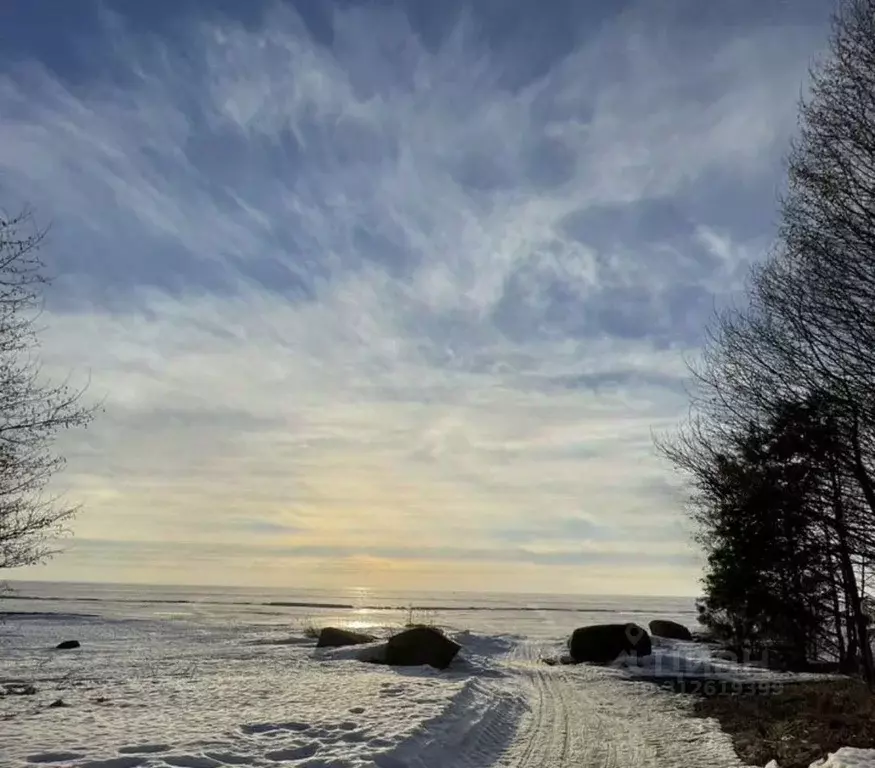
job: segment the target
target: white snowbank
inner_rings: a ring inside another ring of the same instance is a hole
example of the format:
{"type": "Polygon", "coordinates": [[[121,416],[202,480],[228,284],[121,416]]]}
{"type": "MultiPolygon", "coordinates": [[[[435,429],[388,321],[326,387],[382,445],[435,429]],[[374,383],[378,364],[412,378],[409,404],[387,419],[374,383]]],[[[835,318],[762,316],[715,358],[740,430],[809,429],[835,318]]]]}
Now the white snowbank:
{"type": "MultiPolygon", "coordinates": [[[[865,749],[844,747],[824,758],[811,764],[810,768],[875,768],[875,749],[865,749]]],[[[780,768],[779,764],[773,760],[768,763],[764,768],[780,768]]]]}
{"type": "Polygon", "coordinates": [[[871,749],[862,749],[845,747],[830,755],[824,760],[818,761],[812,764],[811,768],[864,768],[875,767],[875,750],[871,749]]]}
{"type": "Polygon", "coordinates": [[[621,657],[613,665],[640,677],[703,678],[751,683],[785,682],[789,680],[822,679],[829,676],[823,674],[778,672],[758,665],[746,663],[741,664],[715,657],[712,648],[705,644],[659,638],[654,638],[653,651],[651,655],[621,657]]]}

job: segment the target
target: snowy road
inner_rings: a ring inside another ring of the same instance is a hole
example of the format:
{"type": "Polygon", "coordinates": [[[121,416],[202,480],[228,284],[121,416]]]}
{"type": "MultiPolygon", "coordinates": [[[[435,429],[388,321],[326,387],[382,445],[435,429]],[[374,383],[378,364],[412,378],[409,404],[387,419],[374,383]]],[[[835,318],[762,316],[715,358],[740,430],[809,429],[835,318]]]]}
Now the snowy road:
{"type": "MultiPolygon", "coordinates": [[[[509,652],[506,663],[529,706],[528,716],[523,717],[514,737],[492,764],[509,768],[671,768],[737,768],[743,765],[734,754],[729,739],[710,721],[685,717],[683,698],[666,693],[651,684],[625,680],[617,671],[587,666],[569,667],[550,667],[538,662],[540,648],[535,644],[522,643],[509,652]]],[[[465,757],[459,756],[462,761],[451,765],[466,765],[465,757]]]]}
{"type": "Polygon", "coordinates": [[[700,720],[685,719],[679,710],[663,701],[659,692],[642,690],[647,684],[635,684],[608,680],[582,668],[573,672],[552,668],[532,671],[530,676],[533,708],[529,721],[521,730],[516,743],[498,764],[518,768],[564,768],[570,766],[601,768],[663,768],[699,766],[711,768],[734,768],[743,765],[735,756],[727,739],[712,726],[700,720]]]}

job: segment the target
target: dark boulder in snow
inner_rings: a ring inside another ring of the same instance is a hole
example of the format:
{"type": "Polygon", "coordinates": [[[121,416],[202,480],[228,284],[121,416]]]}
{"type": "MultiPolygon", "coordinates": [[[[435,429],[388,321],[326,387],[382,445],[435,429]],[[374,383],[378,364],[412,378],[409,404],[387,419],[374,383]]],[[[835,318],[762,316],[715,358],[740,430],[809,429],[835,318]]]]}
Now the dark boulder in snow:
{"type": "Polygon", "coordinates": [[[654,620],[649,623],[650,635],[671,639],[686,641],[692,641],[693,637],[691,631],[685,626],[670,620],[654,620]]]}
{"type": "Polygon", "coordinates": [[[357,660],[368,663],[381,664],[386,664],[386,653],[387,643],[367,647],[358,651],[356,656],[357,660]]]}
{"type": "Polygon", "coordinates": [[[643,628],[633,623],[619,624],[592,625],[576,629],[569,640],[568,647],[571,658],[576,662],[608,663],[616,660],[622,656],[629,657],[634,656],[638,657],[650,655],[652,650],[650,637],[643,628]]]}
{"type": "Polygon", "coordinates": [[[375,638],[369,635],[332,627],[327,627],[322,629],[319,635],[316,647],[322,648],[327,647],[333,648],[365,644],[374,642],[375,638]]]}
{"type": "Polygon", "coordinates": [[[416,666],[427,665],[439,669],[446,669],[454,659],[461,647],[435,627],[417,626],[406,630],[390,638],[385,646],[385,663],[394,666],[416,666]]]}
{"type": "Polygon", "coordinates": [[[75,649],[80,647],[80,642],[76,640],[69,640],[59,643],[56,647],[56,649],[63,650],[75,649]]]}

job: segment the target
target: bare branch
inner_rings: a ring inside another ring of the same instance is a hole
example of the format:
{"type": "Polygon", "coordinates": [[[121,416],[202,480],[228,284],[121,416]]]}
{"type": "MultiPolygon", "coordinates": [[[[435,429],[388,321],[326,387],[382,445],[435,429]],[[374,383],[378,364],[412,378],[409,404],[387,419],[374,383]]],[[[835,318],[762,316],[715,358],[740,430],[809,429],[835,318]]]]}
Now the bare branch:
{"type": "Polygon", "coordinates": [[[30,210],[11,216],[0,210],[0,569],[32,564],[49,558],[56,551],[50,543],[65,532],[65,527],[79,509],[46,495],[47,484],[64,463],[64,459],[53,451],[58,433],[71,428],[85,426],[93,419],[96,408],[81,405],[84,390],[71,387],[68,382],[53,384],[45,379],[36,355],[39,345],[35,323],[42,309],[42,291],[48,282],[39,253],[47,232],[37,227],[30,210]]]}

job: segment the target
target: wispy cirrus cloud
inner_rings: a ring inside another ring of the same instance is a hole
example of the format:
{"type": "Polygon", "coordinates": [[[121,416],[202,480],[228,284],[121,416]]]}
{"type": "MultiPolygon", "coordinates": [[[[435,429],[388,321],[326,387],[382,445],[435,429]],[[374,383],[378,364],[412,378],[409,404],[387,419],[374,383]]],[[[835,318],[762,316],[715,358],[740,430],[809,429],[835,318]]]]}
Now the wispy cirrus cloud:
{"type": "Polygon", "coordinates": [[[66,75],[35,52],[19,53],[0,80],[0,186],[6,205],[27,200],[54,223],[48,258],[60,277],[50,298],[45,354],[52,370],[91,372],[91,396],[106,398],[106,411],[94,428],[65,442],[72,461],[63,483],[87,505],[75,528],[82,542],[43,573],[82,578],[227,582],[229,558],[253,563],[245,578],[262,583],[390,585],[401,572],[410,585],[489,588],[604,590],[607,577],[622,591],[692,591],[696,576],[671,479],[650,451],[650,431],[671,425],[683,411],[683,354],[694,352],[712,305],[737,288],[744,268],[769,238],[767,217],[750,200],[771,204],[807,61],[823,37],[824,17],[786,9],[778,21],[750,13],[728,25],[707,15],[693,24],[654,5],[631,6],[611,19],[574,12],[556,55],[541,46],[527,69],[514,55],[513,39],[525,39],[525,19],[497,38],[494,18],[473,8],[449,8],[443,24],[400,6],[336,6],[317,33],[313,19],[290,5],[272,4],[246,19],[180,13],[173,35],[111,10],[93,28],[89,59],[72,54],[66,75]]]}

